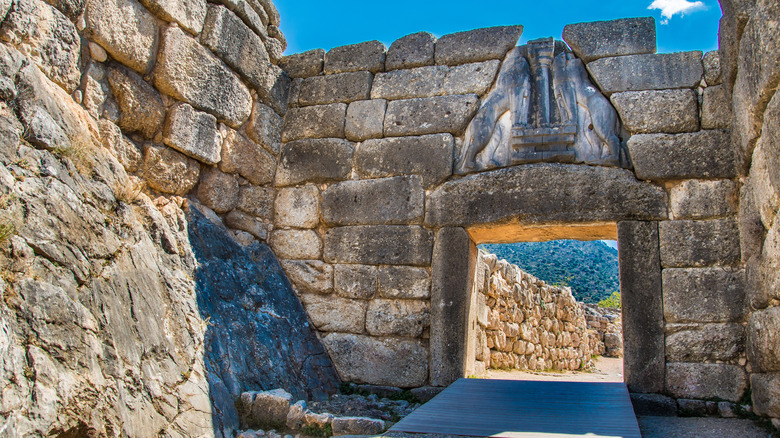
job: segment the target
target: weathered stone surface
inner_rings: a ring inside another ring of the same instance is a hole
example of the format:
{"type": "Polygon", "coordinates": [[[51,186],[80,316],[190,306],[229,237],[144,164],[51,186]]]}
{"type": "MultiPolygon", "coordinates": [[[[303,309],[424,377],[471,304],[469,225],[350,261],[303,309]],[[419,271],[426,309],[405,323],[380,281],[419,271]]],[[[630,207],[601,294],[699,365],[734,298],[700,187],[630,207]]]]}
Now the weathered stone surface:
{"type": "Polygon", "coordinates": [[[222,149],[220,167],[224,172],[233,173],[237,173],[256,185],[262,185],[271,183],[274,179],[276,168],[276,158],[262,147],[258,144],[251,141],[238,132],[232,130],[228,130],[222,149]]]}
{"type": "Polygon", "coordinates": [[[185,195],[197,184],[200,173],[200,165],[197,161],[182,154],[170,148],[148,142],[144,147],[143,171],[148,185],[153,189],[161,192],[179,195],[185,195]]]}
{"type": "Polygon", "coordinates": [[[674,397],[681,398],[707,399],[714,398],[736,402],[741,398],[747,386],[747,377],[743,368],[739,366],[718,364],[671,363],[667,365],[666,382],[666,391],[674,397]]]}
{"type": "Polygon", "coordinates": [[[26,139],[35,146],[54,151],[67,152],[71,150],[72,144],[65,132],[59,126],[52,116],[42,108],[38,108],[27,121],[26,125],[26,139]]]}
{"type": "Polygon", "coordinates": [[[171,27],[163,33],[162,45],[154,73],[154,84],[162,92],[213,114],[232,127],[239,127],[250,116],[252,100],[248,90],[233,72],[226,67],[222,62],[194,39],[186,35],[181,29],[171,27]]]}
{"type": "Polygon", "coordinates": [[[255,238],[262,240],[267,240],[269,225],[259,220],[253,216],[238,210],[233,210],[226,215],[224,220],[226,225],[232,229],[242,231],[250,234],[255,238]]]}
{"type": "Polygon", "coordinates": [[[338,73],[360,71],[368,71],[375,73],[383,71],[385,64],[385,45],[378,41],[368,41],[362,43],[338,47],[331,49],[325,54],[324,63],[324,71],[325,75],[338,73]]]}
{"type": "Polygon", "coordinates": [[[320,214],[319,189],[313,185],[307,185],[302,187],[284,188],[279,191],[274,204],[275,218],[274,222],[276,226],[281,227],[308,228],[313,228],[317,226],[320,214]]]}
{"type": "Polygon", "coordinates": [[[368,303],[362,300],[353,300],[332,296],[316,294],[305,294],[300,297],[313,324],[320,332],[363,333],[365,329],[365,316],[368,303]]]}
{"type": "Polygon", "coordinates": [[[538,164],[505,169],[482,173],[444,184],[427,197],[426,224],[433,226],[464,226],[496,224],[517,221],[530,224],[613,221],[642,219],[655,220],[666,218],[666,193],[659,187],[637,181],[629,171],[614,168],[551,164],[538,164]],[[539,202],[539,193],[544,193],[545,202],[539,202]]]}
{"type": "Polygon", "coordinates": [[[320,139],[318,140],[301,140],[288,143],[283,146],[280,154],[279,165],[277,170],[275,184],[279,186],[298,184],[304,182],[323,182],[346,179],[351,170],[351,166],[354,149],[353,144],[345,140],[333,139],[320,139]]]}
{"type": "Polygon", "coordinates": [[[695,51],[664,54],[633,55],[598,59],[588,64],[587,68],[591,75],[603,92],[609,95],[616,92],[686,88],[697,88],[703,76],[702,53],[695,51]]]}
{"type": "Polygon", "coordinates": [[[698,267],[718,265],[731,265],[740,261],[739,233],[736,223],[733,219],[715,219],[717,220],[697,221],[683,220],[662,222],[659,226],[660,232],[661,262],[664,267],[698,267]]]}
{"type": "Polygon", "coordinates": [[[243,22],[248,26],[257,34],[263,38],[268,40],[267,30],[266,26],[268,22],[268,18],[263,8],[255,8],[250,2],[255,2],[252,0],[219,0],[219,2],[223,4],[240,17],[243,22]]]}
{"type": "Polygon", "coordinates": [[[702,129],[729,129],[731,124],[732,117],[732,113],[731,109],[732,105],[726,93],[725,86],[711,86],[704,89],[702,100],[701,115],[701,123],[702,129]]]}
{"type": "Polygon", "coordinates": [[[669,362],[706,362],[735,360],[745,349],[745,328],[739,324],[706,324],[702,325],[695,325],[672,327],[673,333],[666,335],[666,357],[669,362]]]}
{"type": "Polygon", "coordinates": [[[641,17],[604,21],[570,24],[564,27],[563,38],[575,54],[586,63],[605,57],[641,54],[651,54],[656,52],[656,37],[655,20],[651,17],[641,17]]]}
{"type": "Polygon", "coordinates": [[[424,66],[434,65],[434,51],[436,38],[433,34],[426,32],[418,32],[418,33],[407,35],[393,42],[387,52],[385,66],[387,71],[402,69],[407,69],[424,66]]]}
{"type": "MultiPolygon", "coordinates": [[[[46,1],[68,17],[71,21],[76,22],[78,18],[82,15],[86,6],[87,0],[46,0],[46,1]]],[[[6,0],[0,8],[0,17],[4,17],[6,10],[12,4],[12,0],[6,0]]]]}
{"type": "Polygon", "coordinates": [[[239,198],[237,208],[245,212],[266,220],[273,220],[274,195],[274,188],[247,186],[240,187],[239,198]]]}
{"type": "Polygon", "coordinates": [[[474,62],[479,62],[494,59],[503,59],[509,50],[516,46],[523,30],[523,26],[502,26],[498,27],[485,28],[445,35],[438,39],[435,46],[435,62],[439,65],[456,65],[474,62]]]}
{"type": "Polygon", "coordinates": [[[165,117],[166,109],[158,92],[134,72],[129,71],[121,67],[111,65],[108,69],[107,78],[115,99],[119,106],[120,112],[119,126],[127,132],[140,132],[147,138],[152,138],[161,130],[165,117]]]}
{"type": "Polygon", "coordinates": [[[99,120],[99,126],[102,145],[114,154],[117,159],[123,166],[127,172],[135,172],[141,168],[143,155],[135,144],[122,135],[120,128],[113,123],[107,120],[99,120]]]}
{"type": "Polygon", "coordinates": [[[235,208],[238,204],[239,186],[235,178],[231,175],[222,172],[215,168],[207,168],[201,175],[201,177],[198,188],[198,199],[205,205],[213,210],[217,213],[225,213],[235,208]]]}
{"type": "Polygon", "coordinates": [[[323,219],[325,223],[332,226],[347,225],[397,225],[421,223],[423,219],[425,193],[423,189],[421,177],[415,175],[372,180],[346,181],[332,185],[322,193],[322,201],[323,219]]]}
{"type": "Polygon", "coordinates": [[[638,179],[659,180],[686,179],[695,178],[734,178],[736,174],[733,151],[729,136],[725,131],[709,130],[695,133],[689,133],[673,135],[665,134],[643,134],[631,136],[627,144],[638,179]]]}
{"type": "Polygon", "coordinates": [[[634,411],[637,416],[651,416],[672,417],[677,416],[677,404],[676,400],[670,397],[659,394],[630,393],[630,396],[634,411]]]}
{"type": "Polygon", "coordinates": [[[289,95],[291,87],[291,79],[287,73],[279,67],[272,64],[267,64],[265,73],[261,79],[261,86],[257,89],[260,100],[267,105],[274,109],[274,111],[281,115],[285,115],[288,108],[289,95]]]}
{"type": "Polygon", "coordinates": [[[199,34],[203,30],[204,22],[207,12],[207,4],[205,0],[140,0],[143,5],[152,12],[162,19],[171,22],[176,22],[184,29],[190,33],[195,35],[199,34]]]}
{"type": "Polygon", "coordinates": [[[632,91],[613,94],[610,99],[620,115],[625,128],[633,134],[658,133],[677,133],[699,131],[699,113],[697,96],[693,90],[680,89],[678,90],[662,90],[632,91]]]}
{"type": "Polygon", "coordinates": [[[332,427],[334,436],[347,435],[372,435],[381,434],[385,429],[385,422],[382,420],[360,417],[337,417],[333,419],[332,427]]]}
{"type": "Polygon", "coordinates": [[[182,103],[172,109],[166,122],[163,139],[164,143],[183,153],[208,164],[215,164],[221,161],[222,137],[217,129],[216,118],[212,115],[194,110],[190,105],[182,103]]]}
{"type": "Polygon", "coordinates": [[[757,415],[774,417],[776,418],[780,417],[780,374],[776,373],[768,374],[751,374],[750,378],[752,398],[754,410],[757,415]]]}
{"type": "Polygon", "coordinates": [[[378,286],[379,294],[384,298],[411,299],[426,299],[430,297],[431,277],[426,269],[407,266],[384,266],[379,268],[378,275],[378,286]]]}
{"type": "Polygon", "coordinates": [[[361,71],[311,77],[303,80],[298,101],[301,106],[322,105],[334,103],[349,103],[355,101],[368,99],[371,91],[373,76],[370,72],[361,71]]]}
{"type": "Polygon", "coordinates": [[[71,93],[78,87],[81,74],[79,68],[80,38],[73,23],[58,10],[40,0],[19,0],[14,2],[15,6],[5,18],[0,29],[0,39],[15,46],[17,50],[30,58],[47,77],[71,93]]]}
{"type": "Polygon", "coordinates": [[[89,49],[90,55],[92,59],[98,62],[106,62],[108,58],[107,52],[98,44],[90,41],[88,45],[89,49]]]}
{"type": "Polygon", "coordinates": [[[317,233],[312,230],[276,230],[271,234],[270,242],[275,254],[282,259],[305,260],[319,259],[322,254],[322,241],[317,233]]]}
{"type": "Polygon", "coordinates": [[[84,32],[86,36],[99,44],[108,51],[114,59],[142,74],[147,73],[151,66],[157,49],[158,42],[159,26],[155,17],[144,8],[135,0],[108,0],[104,1],[89,1],[84,14],[86,25],[84,32]]]}
{"type": "Polygon", "coordinates": [[[497,60],[467,64],[454,67],[444,66],[436,66],[422,67],[406,70],[398,70],[386,73],[381,73],[376,76],[371,92],[371,97],[375,99],[380,98],[391,100],[418,98],[446,95],[461,95],[472,94],[483,95],[493,83],[501,63],[497,60]]]}
{"type": "Polygon", "coordinates": [[[386,385],[404,388],[418,387],[424,385],[428,376],[428,358],[427,349],[421,340],[414,340],[391,338],[383,338],[379,339],[365,336],[335,333],[324,336],[323,341],[332,358],[341,378],[345,381],[368,382],[378,385],[386,385]]]}
{"type": "Polygon", "coordinates": [[[283,57],[279,62],[279,66],[288,73],[291,78],[306,78],[319,75],[323,71],[325,52],[322,48],[283,57]]]}
{"type": "Polygon", "coordinates": [[[286,115],[282,132],[282,141],[287,142],[304,139],[331,138],[345,138],[345,125],[347,105],[343,103],[336,103],[334,104],[290,109],[286,115]]]}
{"type": "Polygon", "coordinates": [[[377,290],[377,267],[373,266],[357,265],[336,265],[334,272],[334,289],[337,295],[345,298],[369,300],[375,297],[377,290]]]}
{"type": "Polygon", "coordinates": [[[346,138],[353,141],[360,141],[379,138],[383,137],[384,121],[387,106],[387,102],[382,99],[375,99],[352,102],[347,109],[345,131],[346,138]]]}
{"type": "Polygon", "coordinates": [[[426,98],[419,98],[393,101],[388,104],[384,125],[384,134],[389,137],[443,133],[450,133],[454,135],[459,135],[463,133],[471,119],[477,112],[479,99],[476,95],[454,95],[426,98]]]}
{"type": "Polygon", "coordinates": [[[415,300],[374,300],[369,303],[366,315],[366,331],[373,336],[393,336],[418,337],[422,335],[423,330],[430,325],[430,309],[427,302],[415,300]]]}
{"type": "MultiPolygon", "coordinates": [[[[291,394],[281,389],[249,393],[252,399],[251,406],[243,407],[249,411],[248,419],[253,420],[246,425],[249,427],[273,427],[280,424],[285,424],[293,399],[291,394]]],[[[241,400],[245,400],[245,395],[242,393],[241,400]]]]}
{"type": "Polygon", "coordinates": [[[454,140],[451,134],[437,134],[417,137],[406,137],[369,140],[361,143],[355,154],[355,169],[362,178],[377,178],[409,174],[420,174],[423,179],[423,184],[426,189],[437,185],[444,181],[452,175],[454,140]]]}
{"type": "Polygon", "coordinates": [[[751,363],[754,372],[773,372],[780,371],[780,355],[777,354],[780,349],[780,306],[754,312],[750,317],[747,326],[748,347],[747,349],[749,362],[751,363]]]}
{"type": "Polygon", "coordinates": [[[281,151],[281,133],[284,119],[277,114],[269,107],[259,102],[255,104],[246,128],[247,133],[250,138],[264,147],[270,152],[277,154],[281,151]]]}
{"type": "Polygon", "coordinates": [[[280,262],[282,267],[293,285],[300,293],[312,293],[327,294],[333,291],[333,266],[318,260],[286,260],[280,262]]]}
{"type": "Polygon", "coordinates": [[[735,271],[718,268],[668,268],[663,270],[664,304],[664,313],[666,321],[670,323],[701,322],[740,322],[745,316],[744,302],[744,271],[740,270],[735,271]]]}
{"type": "Polygon", "coordinates": [[[705,80],[708,86],[713,86],[722,84],[722,78],[719,51],[711,51],[704,54],[703,60],[705,80]]]}
{"type": "Polygon", "coordinates": [[[246,26],[239,17],[225,7],[212,5],[208,9],[202,36],[200,41],[226,63],[233,68],[252,85],[258,89],[263,85],[262,81],[270,62],[265,46],[261,38],[246,26]]]}
{"type": "Polygon", "coordinates": [[[341,263],[402,265],[425,266],[430,264],[433,241],[432,233],[420,227],[414,226],[350,226],[328,229],[325,238],[324,261],[331,263],[341,263]]]}
{"type": "Polygon", "coordinates": [[[732,180],[688,180],[672,187],[670,194],[671,211],[674,219],[702,219],[729,216],[736,214],[738,199],[737,186],[732,180]]]}

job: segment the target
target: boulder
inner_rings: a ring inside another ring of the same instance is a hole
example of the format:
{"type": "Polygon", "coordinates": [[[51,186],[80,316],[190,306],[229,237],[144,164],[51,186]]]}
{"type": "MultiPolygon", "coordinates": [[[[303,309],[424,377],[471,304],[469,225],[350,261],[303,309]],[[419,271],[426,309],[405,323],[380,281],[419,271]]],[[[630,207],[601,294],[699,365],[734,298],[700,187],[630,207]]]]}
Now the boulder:
{"type": "Polygon", "coordinates": [[[744,271],[735,271],[718,268],[671,268],[663,270],[663,281],[664,315],[667,323],[674,323],[741,322],[745,316],[744,301],[745,296],[744,283],[744,271]]]}
{"type": "Polygon", "coordinates": [[[722,364],[669,363],[667,367],[666,382],[666,389],[671,396],[678,398],[684,398],[705,399],[714,398],[736,402],[741,398],[747,387],[747,377],[743,368],[739,366],[722,364]]]}
{"type": "Polygon", "coordinates": [[[422,185],[422,178],[416,175],[372,180],[347,181],[331,185],[322,193],[322,216],[325,223],[332,226],[345,225],[397,225],[421,223],[423,219],[425,194],[422,185]]]}
{"type": "Polygon", "coordinates": [[[613,94],[610,99],[619,113],[625,128],[633,134],[694,132],[699,130],[699,112],[697,96],[694,90],[680,89],[678,90],[658,90],[622,92],[613,94]]]}
{"type": "Polygon", "coordinates": [[[384,124],[384,135],[390,137],[446,133],[450,133],[454,135],[461,135],[478,109],[479,98],[475,95],[453,95],[445,96],[399,100],[389,102],[384,124]]]}
{"type": "Polygon", "coordinates": [[[703,76],[702,53],[695,51],[663,54],[652,54],[636,55],[602,58],[587,64],[587,68],[593,78],[604,93],[610,95],[615,92],[688,88],[692,89],[698,86],[703,76]]]}
{"type": "Polygon", "coordinates": [[[256,185],[263,185],[271,183],[274,179],[276,168],[276,158],[260,145],[248,139],[238,132],[228,129],[226,137],[222,148],[221,160],[219,164],[221,170],[230,173],[237,173],[256,185]]]}
{"type": "Polygon", "coordinates": [[[366,315],[366,331],[373,336],[391,336],[420,337],[425,329],[430,326],[430,308],[428,302],[415,300],[386,300],[379,299],[370,301],[366,315]]]}
{"type": "Polygon", "coordinates": [[[371,91],[373,79],[373,74],[365,71],[327,75],[325,76],[316,76],[304,79],[300,87],[300,91],[298,102],[301,106],[322,105],[334,103],[349,103],[355,101],[368,99],[371,91]]]}
{"type": "Polygon", "coordinates": [[[435,64],[440,65],[456,65],[475,62],[479,62],[494,59],[503,59],[507,52],[517,45],[523,30],[523,26],[501,26],[495,27],[478,29],[445,35],[438,39],[435,46],[435,64]]]}
{"type": "Polygon", "coordinates": [[[340,265],[335,265],[334,274],[334,289],[337,295],[345,298],[369,300],[375,297],[377,290],[377,266],[355,265],[340,265]]]}
{"type": "Polygon", "coordinates": [[[166,109],[158,92],[136,73],[117,66],[108,66],[107,79],[120,111],[119,126],[126,132],[140,132],[147,139],[153,138],[161,130],[165,119],[166,109]]]}
{"type": "Polygon", "coordinates": [[[317,260],[285,260],[280,262],[282,267],[293,285],[299,292],[306,294],[316,293],[327,294],[333,291],[333,266],[317,260]]]}
{"type": "Polygon", "coordinates": [[[365,332],[365,315],[367,306],[367,302],[363,300],[353,300],[330,295],[312,294],[302,294],[301,299],[312,323],[320,332],[328,332],[353,333],[359,334],[365,332]]]}
{"type": "Polygon", "coordinates": [[[386,71],[402,69],[407,69],[424,66],[434,65],[434,51],[436,38],[433,34],[426,32],[418,32],[418,33],[407,35],[393,42],[387,52],[386,59],[386,71]]]}
{"type": "Polygon", "coordinates": [[[370,226],[352,226],[333,228],[327,231],[325,239],[324,261],[331,263],[350,263],[380,265],[402,265],[425,266],[430,264],[433,241],[432,233],[418,226],[376,225],[370,226]]]}
{"type": "Polygon", "coordinates": [[[222,137],[217,128],[216,119],[213,115],[195,110],[190,105],[183,103],[173,108],[168,117],[164,130],[163,143],[183,153],[207,164],[215,164],[221,161],[222,137]]]}
{"type": "Polygon", "coordinates": [[[729,266],[740,262],[739,230],[734,219],[715,219],[704,221],[680,220],[663,222],[659,225],[660,235],[661,262],[664,267],[686,267],[729,266]]]}
{"type": "Polygon", "coordinates": [[[345,180],[351,171],[354,148],[353,144],[345,140],[335,139],[314,139],[312,140],[302,140],[289,142],[282,147],[275,182],[276,186],[285,186],[309,182],[323,182],[345,180]]]}
{"type": "Polygon", "coordinates": [[[181,196],[186,194],[197,184],[200,173],[200,164],[195,160],[165,146],[152,143],[148,143],[143,147],[144,153],[142,171],[149,187],[164,193],[168,193],[181,196]]]}
{"type": "Polygon", "coordinates": [[[347,109],[346,117],[345,132],[346,138],[352,141],[360,141],[379,138],[383,137],[384,121],[387,106],[387,102],[382,99],[375,99],[373,100],[364,100],[352,102],[347,109]]]}
{"type": "Polygon", "coordinates": [[[637,178],[649,180],[667,180],[699,178],[732,178],[736,176],[736,170],[733,150],[728,133],[724,131],[713,130],[672,135],[668,134],[642,134],[632,136],[628,142],[628,148],[635,170],[637,178]]]}
{"type": "Polygon", "coordinates": [[[314,185],[305,185],[307,186],[286,188],[280,189],[277,196],[274,204],[275,218],[274,222],[277,227],[314,228],[319,224],[320,212],[319,189],[314,185]]]}
{"type": "Polygon", "coordinates": [[[104,1],[88,1],[84,16],[86,27],[84,31],[85,36],[101,45],[113,58],[141,74],[146,74],[152,65],[158,46],[159,25],[157,19],[147,10],[135,0],[108,0],[104,1]]]}
{"type": "Polygon", "coordinates": [[[345,126],[347,105],[343,103],[333,103],[335,104],[313,106],[302,108],[293,108],[288,111],[286,115],[282,132],[282,142],[288,142],[304,139],[335,138],[345,138],[345,126]]]}
{"type": "Polygon", "coordinates": [[[207,168],[201,176],[197,192],[198,198],[202,203],[213,210],[217,213],[225,213],[235,208],[238,204],[239,186],[235,178],[231,175],[222,172],[215,168],[207,168]]]}
{"type": "Polygon", "coordinates": [[[656,52],[656,32],[655,19],[651,17],[641,17],[613,20],[571,24],[565,26],[562,35],[563,39],[577,56],[587,63],[600,58],[629,55],[652,54],[656,52]]]}
{"type": "Polygon", "coordinates": [[[430,189],[444,181],[452,175],[454,147],[454,137],[450,134],[435,134],[423,136],[375,139],[364,141],[355,153],[355,169],[360,176],[366,178],[378,178],[412,174],[422,175],[423,184],[426,189],[430,189]]]}
{"type": "Polygon", "coordinates": [[[308,260],[319,259],[322,255],[322,241],[316,231],[312,230],[276,230],[271,234],[270,243],[275,253],[280,259],[293,260],[308,260]]]}
{"type": "Polygon", "coordinates": [[[385,45],[378,41],[368,41],[362,43],[338,47],[331,49],[325,54],[324,63],[324,72],[326,75],[338,73],[361,71],[369,71],[373,73],[384,71],[385,59],[385,45]]]}
{"type": "Polygon", "coordinates": [[[322,48],[283,57],[279,62],[279,66],[293,78],[306,78],[319,75],[323,72],[325,52],[322,48]]]}
{"type": "Polygon", "coordinates": [[[471,94],[484,95],[493,83],[501,63],[497,59],[484,62],[467,64],[454,67],[444,66],[434,66],[422,67],[406,70],[399,70],[377,74],[371,92],[371,98],[392,100],[431,97],[445,95],[462,95],[471,94]]]}
{"type": "Polygon", "coordinates": [[[160,18],[169,22],[175,22],[188,32],[194,35],[200,34],[203,29],[204,22],[207,12],[207,4],[205,0],[140,0],[144,6],[160,18]]]}

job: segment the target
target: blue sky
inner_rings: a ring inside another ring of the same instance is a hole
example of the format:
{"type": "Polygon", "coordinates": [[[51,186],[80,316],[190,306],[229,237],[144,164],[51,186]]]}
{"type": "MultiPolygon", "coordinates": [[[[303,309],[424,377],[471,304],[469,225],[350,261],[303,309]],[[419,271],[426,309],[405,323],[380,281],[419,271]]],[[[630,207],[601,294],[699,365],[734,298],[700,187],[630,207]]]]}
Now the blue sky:
{"type": "Polygon", "coordinates": [[[325,49],[370,40],[380,40],[388,46],[402,36],[420,31],[428,31],[437,36],[482,27],[519,24],[525,26],[521,43],[533,39],[550,36],[560,39],[565,24],[629,17],[650,16],[657,18],[658,52],[697,50],[707,51],[717,49],[717,32],[721,11],[717,0],[694,1],[690,0],[538,0],[534,1],[516,0],[479,1],[443,0],[392,0],[385,2],[365,0],[274,0],[282,18],[281,28],[288,40],[288,54],[319,48],[325,49]]]}

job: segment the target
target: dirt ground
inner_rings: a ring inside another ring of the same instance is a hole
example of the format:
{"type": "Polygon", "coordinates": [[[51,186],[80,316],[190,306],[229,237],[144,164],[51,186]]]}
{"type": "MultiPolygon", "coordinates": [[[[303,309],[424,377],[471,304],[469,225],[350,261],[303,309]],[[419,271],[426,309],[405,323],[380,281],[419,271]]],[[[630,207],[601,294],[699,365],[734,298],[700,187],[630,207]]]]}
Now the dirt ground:
{"type": "Polygon", "coordinates": [[[595,369],[587,371],[564,371],[540,372],[488,370],[486,378],[490,379],[507,380],[561,381],[576,382],[623,382],[623,362],[622,358],[609,358],[600,356],[594,359],[595,369]]]}

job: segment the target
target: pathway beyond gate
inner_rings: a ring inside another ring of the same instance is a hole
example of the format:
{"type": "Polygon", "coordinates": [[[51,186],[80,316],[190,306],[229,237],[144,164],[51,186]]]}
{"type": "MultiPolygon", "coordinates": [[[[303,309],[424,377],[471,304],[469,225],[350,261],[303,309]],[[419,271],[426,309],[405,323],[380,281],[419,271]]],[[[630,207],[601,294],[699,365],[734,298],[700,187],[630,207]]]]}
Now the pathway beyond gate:
{"type": "Polygon", "coordinates": [[[592,438],[620,437],[625,438],[642,438],[626,386],[622,383],[612,383],[460,379],[440,394],[395,425],[389,432],[492,437],[529,438],[572,438],[581,436],[592,438]]]}

